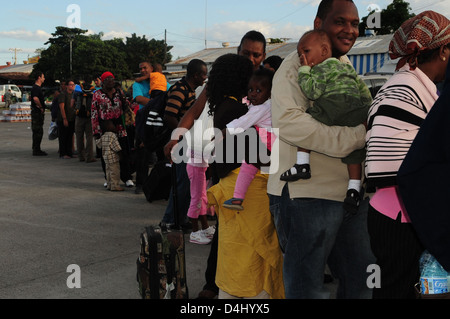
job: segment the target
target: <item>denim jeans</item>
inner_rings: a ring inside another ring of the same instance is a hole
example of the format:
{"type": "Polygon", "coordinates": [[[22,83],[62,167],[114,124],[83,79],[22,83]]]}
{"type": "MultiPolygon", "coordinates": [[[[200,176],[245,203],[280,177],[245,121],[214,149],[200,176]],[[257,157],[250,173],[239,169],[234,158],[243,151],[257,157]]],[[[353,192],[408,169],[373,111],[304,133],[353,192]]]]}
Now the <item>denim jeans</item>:
{"type": "Polygon", "coordinates": [[[368,200],[362,201],[358,215],[353,216],[343,209],[343,203],[339,202],[320,199],[290,199],[288,187],[286,184],[281,197],[270,195],[271,211],[274,217],[281,247],[284,253],[284,280],[287,299],[321,299],[330,298],[330,293],[324,288],[324,273],[327,263],[335,279],[339,279],[339,285],[336,297],[352,299],[371,298],[372,290],[368,288],[366,282],[371,273],[367,273],[367,267],[376,262],[370,247],[370,241],[367,229],[368,200]]]}

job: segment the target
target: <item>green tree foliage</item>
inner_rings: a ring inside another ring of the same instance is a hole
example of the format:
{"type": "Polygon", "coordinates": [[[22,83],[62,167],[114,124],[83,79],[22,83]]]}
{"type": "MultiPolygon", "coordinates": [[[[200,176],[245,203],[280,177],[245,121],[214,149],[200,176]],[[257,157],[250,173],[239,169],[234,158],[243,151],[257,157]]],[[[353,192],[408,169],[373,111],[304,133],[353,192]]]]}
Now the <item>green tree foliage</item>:
{"type": "Polygon", "coordinates": [[[172,59],[172,55],[169,51],[174,47],[168,45],[167,49],[163,40],[157,40],[153,39],[149,40],[144,36],[139,38],[136,34],[132,34],[132,36],[126,38],[125,48],[127,56],[126,61],[129,66],[134,73],[139,72],[138,68],[140,63],[144,61],[148,61],[152,63],[159,63],[163,65],[171,61],[172,59]]]}
{"type": "Polygon", "coordinates": [[[40,71],[44,72],[49,82],[69,78],[81,78],[86,75],[98,75],[106,71],[111,71],[117,79],[122,80],[131,78],[133,73],[138,72],[138,67],[139,63],[146,60],[163,64],[171,61],[172,57],[169,51],[172,47],[166,47],[164,41],[159,41],[154,39],[148,40],[145,36],[140,37],[133,34],[131,38],[127,38],[124,43],[124,39],[102,40],[103,33],[91,35],[86,35],[87,30],[63,27],[57,27],[56,31],[48,41],[49,47],[41,52],[41,58],[35,66],[31,77],[33,77],[35,72],[40,71]],[[72,75],[70,71],[70,43],[72,40],[72,75]]]}
{"type": "MultiPolygon", "coordinates": [[[[387,8],[381,11],[381,29],[375,29],[377,35],[391,34],[395,32],[401,25],[403,22],[416,15],[410,12],[411,8],[409,3],[403,0],[393,0],[392,3],[387,6],[387,8]]],[[[362,18],[362,22],[359,27],[360,36],[364,36],[366,28],[368,30],[367,24],[367,20],[370,15],[375,12],[370,12],[367,16],[362,18]]]]}

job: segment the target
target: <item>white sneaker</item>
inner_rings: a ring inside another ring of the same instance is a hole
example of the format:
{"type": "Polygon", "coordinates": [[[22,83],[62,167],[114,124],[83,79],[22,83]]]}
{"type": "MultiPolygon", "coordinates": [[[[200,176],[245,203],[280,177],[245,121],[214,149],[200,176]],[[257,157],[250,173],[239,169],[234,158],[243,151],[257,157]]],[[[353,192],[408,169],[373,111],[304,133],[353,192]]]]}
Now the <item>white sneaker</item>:
{"type": "Polygon", "coordinates": [[[207,238],[212,239],[216,231],[216,228],[213,226],[211,226],[207,229],[203,230],[203,233],[207,238]]]}
{"type": "Polygon", "coordinates": [[[106,181],[104,184],[104,188],[107,188],[108,187],[108,183],[106,181]]]}
{"type": "Polygon", "coordinates": [[[190,238],[190,242],[195,244],[206,245],[210,244],[211,243],[211,239],[207,238],[201,229],[200,231],[194,232],[191,233],[190,238]]]}
{"type": "Polygon", "coordinates": [[[134,181],[129,180],[127,181],[126,182],[126,186],[129,187],[134,187],[135,186],[133,182],[134,181]]]}

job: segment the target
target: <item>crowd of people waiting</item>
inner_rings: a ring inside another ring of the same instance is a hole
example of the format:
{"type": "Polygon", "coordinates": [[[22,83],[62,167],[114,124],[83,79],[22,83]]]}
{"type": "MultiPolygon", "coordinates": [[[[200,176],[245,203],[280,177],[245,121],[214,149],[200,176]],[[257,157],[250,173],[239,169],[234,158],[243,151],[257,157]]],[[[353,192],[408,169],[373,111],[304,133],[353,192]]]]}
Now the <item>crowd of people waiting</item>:
{"type": "MultiPolygon", "coordinates": [[[[389,48],[391,59],[399,58],[398,70],[373,99],[355,74],[346,55],[358,38],[359,14],[352,0],[321,0],[314,23],[314,30],[299,41],[298,50],[274,64],[266,56],[266,39],[260,32],[251,31],[244,35],[236,54],[226,54],[215,61],[209,73],[203,60],[194,60],[189,63],[186,77],[169,88],[156,66],[144,61],[139,65],[141,76],[133,86],[133,95],[128,103],[121,89],[115,86],[114,75],[108,72],[100,76],[102,87],[91,87],[90,78],[77,94],[74,82],[68,81],[66,90],[58,100],[59,111],[55,118],[60,127],[60,154],[62,158],[73,158],[73,131],[97,141],[102,150],[107,187],[113,191],[123,190],[118,184],[119,178],[128,186],[133,186],[129,158],[131,149],[137,150],[139,159],[136,171],[136,193],[140,193],[154,151],[160,160],[171,158],[176,166],[180,217],[192,223],[191,243],[212,244],[205,277],[206,284],[199,298],[286,298],[295,299],[328,298],[330,293],[323,286],[326,265],[339,282],[336,298],[416,298],[414,287],[419,280],[419,258],[428,249],[450,271],[449,218],[431,214],[441,226],[430,240],[430,227],[418,227],[414,222],[424,220],[428,199],[420,196],[420,184],[438,187],[436,178],[448,164],[448,157],[435,155],[443,163],[420,175],[420,183],[410,177],[417,169],[411,170],[411,164],[425,168],[434,163],[427,142],[413,144],[422,124],[429,129],[421,139],[433,135],[431,131],[445,128],[426,125],[434,104],[449,96],[450,21],[439,13],[426,11],[406,21],[395,33],[389,48]],[[168,89],[164,120],[171,134],[159,149],[150,149],[128,130],[125,104],[136,111],[168,89]],[[224,134],[215,136],[215,149],[226,150],[210,162],[177,161],[174,150],[185,133],[206,111],[212,119],[213,127],[224,134]],[[236,136],[254,131],[259,139],[256,159],[249,155],[256,150],[247,143],[239,156],[226,156],[234,150],[222,146],[236,136]],[[88,91],[94,90],[91,107],[84,116],[86,129],[77,124],[81,113],[76,101],[88,91]],[[381,271],[380,286],[368,287],[368,265],[378,264],[381,271]],[[270,156],[275,171],[270,174],[262,173],[259,147],[270,156]],[[349,123],[340,123],[339,116],[349,120],[349,112],[358,109],[367,115],[362,119],[359,115],[349,123]],[[420,154],[422,161],[412,159],[402,165],[412,143],[416,155],[420,154]],[[205,218],[208,212],[217,214],[217,225],[210,228],[205,218]],[[440,93],[435,85],[445,80],[447,70],[447,84],[440,93]],[[354,161],[342,161],[355,151],[360,153],[354,161]],[[272,128],[277,128],[276,135],[264,134],[272,128]],[[105,154],[122,152],[121,158],[105,154]],[[271,149],[276,138],[279,150],[271,149]],[[340,76],[351,78],[346,83],[340,76]],[[366,155],[361,160],[360,150],[366,155]]],[[[37,97],[33,102],[33,155],[44,155],[39,146],[39,125],[42,121],[42,104],[37,97]]],[[[76,142],[79,159],[94,162],[93,143],[76,142]]],[[[168,227],[174,223],[172,195],[161,224],[168,227]]],[[[448,212],[443,203],[444,197],[431,196],[430,207],[448,212]]],[[[44,81],[41,73],[36,86],[44,81]]]]}

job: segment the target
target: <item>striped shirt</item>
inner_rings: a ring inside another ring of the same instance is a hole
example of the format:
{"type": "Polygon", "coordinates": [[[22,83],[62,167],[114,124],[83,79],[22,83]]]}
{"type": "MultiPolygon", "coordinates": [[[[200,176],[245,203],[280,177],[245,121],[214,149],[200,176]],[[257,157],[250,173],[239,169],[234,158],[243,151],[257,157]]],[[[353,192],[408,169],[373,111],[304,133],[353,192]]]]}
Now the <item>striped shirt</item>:
{"type": "Polygon", "coordinates": [[[166,107],[165,114],[171,116],[176,117],[179,121],[194,103],[196,99],[196,95],[195,91],[191,88],[184,77],[182,79],[173,85],[170,89],[168,93],[168,98],[166,107]]]}
{"type": "Polygon", "coordinates": [[[380,90],[374,100],[369,111],[369,116],[367,138],[367,154],[365,166],[365,170],[369,188],[374,187],[385,187],[397,185],[396,175],[423,121],[438,98],[436,85],[418,68],[411,71],[408,64],[397,72],[380,90]]]}

